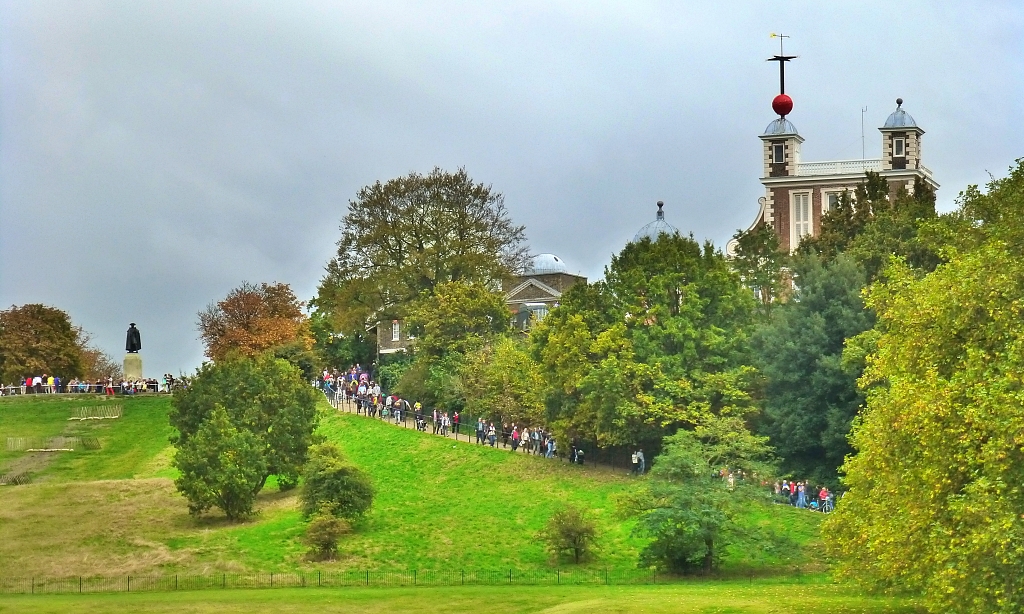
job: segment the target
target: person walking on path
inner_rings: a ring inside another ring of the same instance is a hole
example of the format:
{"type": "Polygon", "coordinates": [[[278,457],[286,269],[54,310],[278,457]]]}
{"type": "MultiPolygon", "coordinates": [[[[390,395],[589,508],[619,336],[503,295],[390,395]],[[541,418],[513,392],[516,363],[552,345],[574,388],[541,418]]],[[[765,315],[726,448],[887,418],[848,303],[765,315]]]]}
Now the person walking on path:
{"type": "Polygon", "coordinates": [[[516,452],[519,446],[520,438],[520,433],[514,423],[512,427],[511,440],[511,447],[513,452],[516,452]]]}
{"type": "Polygon", "coordinates": [[[457,439],[460,432],[460,416],[458,411],[455,411],[452,418],[452,424],[453,430],[457,439]]]}
{"type": "Polygon", "coordinates": [[[483,444],[485,437],[485,425],[482,418],[478,418],[476,429],[476,444],[483,444]]]}
{"type": "Polygon", "coordinates": [[[488,427],[488,439],[492,448],[496,447],[497,434],[493,423],[490,423],[488,427]]]}
{"type": "Polygon", "coordinates": [[[639,475],[644,475],[646,467],[645,466],[645,457],[642,448],[637,451],[638,471],[639,475]]]}

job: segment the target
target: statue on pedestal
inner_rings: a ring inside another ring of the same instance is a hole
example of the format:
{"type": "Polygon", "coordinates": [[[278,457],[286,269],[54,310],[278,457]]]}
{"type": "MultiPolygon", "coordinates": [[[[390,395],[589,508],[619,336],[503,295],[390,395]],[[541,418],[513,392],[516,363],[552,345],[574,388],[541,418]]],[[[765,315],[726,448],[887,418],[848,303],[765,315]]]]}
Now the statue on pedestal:
{"type": "Polygon", "coordinates": [[[126,351],[129,353],[137,353],[141,348],[141,339],[140,332],[136,327],[136,323],[130,323],[130,326],[127,332],[126,345],[126,351]]]}
{"type": "Polygon", "coordinates": [[[141,337],[140,332],[136,327],[136,323],[131,323],[127,332],[126,343],[126,354],[123,365],[124,377],[127,381],[139,381],[143,380],[142,358],[138,353],[141,348],[141,337]]]}

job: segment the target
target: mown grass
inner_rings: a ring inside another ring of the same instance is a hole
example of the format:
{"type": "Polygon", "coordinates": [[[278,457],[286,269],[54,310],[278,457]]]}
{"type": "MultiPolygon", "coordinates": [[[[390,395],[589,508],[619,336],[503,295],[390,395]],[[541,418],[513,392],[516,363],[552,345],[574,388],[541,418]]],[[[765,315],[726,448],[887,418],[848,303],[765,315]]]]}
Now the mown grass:
{"type": "MultiPolygon", "coordinates": [[[[557,507],[568,501],[589,509],[599,526],[600,548],[589,567],[633,568],[643,541],[631,534],[632,522],[618,517],[615,501],[635,483],[635,478],[433,436],[325,408],[320,433],[339,444],[351,461],[371,473],[378,493],[370,513],[340,545],[341,557],[332,563],[307,562],[301,538],[306,527],[298,511],[297,491],[281,493],[270,485],[260,494],[257,517],[242,524],[229,524],[216,512],[198,519],[188,516],[186,503],[173,489],[167,426],[168,397],[142,397],[124,400],[124,416],[117,420],[74,423],[71,428],[87,429],[101,438],[102,450],[63,453],[41,472],[39,483],[0,488],[0,575],[116,575],[130,573],[202,573],[314,569],[428,570],[451,569],[548,569],[563,563],[553,560],[535,535],[557,507]]],[[[817,547],[817,515],[783,506],[752,507],[744,520],[750,527],[766,527],[785,537],[757,547],[742,545],[727,550],[726,569],[754,568],[762,574],[788,570],[813,560],[817,547]]],[[[8,428],[53,436],[67,428],[70,408],[85,404],[80,398],[0,401],[0,435],[8,428]]]]}
{"type": "Polygon", "coordinates": [[[185,611],[198,614],[207,612],[240,613],[271,611],[298,614],[309,612],[342,612],[360,614],[387,612],[427,613],[468,612],[514,613],[543,612],[567,614],[580,613],[708,614],[713,613],[776,614],[804,611],[825,612],[832,614],[914,614],[924,612],[923,608],[909,600],[865,596],[849,588],[825,583],[801,584],[756,581],[691,583],[654,586],[540,587],[463,587],[384,589],[291,589],[206,591],[194,592],[0,597],[0,612],[48,613],[52,612],[165,613],[185,611]]]}
{"type": "Polygon", "coordinates": [[[98,450],[77,450],[73,452],[34,453],[40,462],[32,463],[33,480],[78,481],[170,476],[168,439],[172,432],[168,422],[169,397],[143,395],[105,400],[102,396],[91,395],[31,395],[4,399],[0,404],[0,433],[4,446],[0,452],[0,473],[27,454],[23,452],[9,452],[6,448],[6,437],[50,437],[63,435],[99,438],[101,446],[98,450]],[[113,420],[68,421],[74,407],[122,405],[123,417],[113,420]]]}

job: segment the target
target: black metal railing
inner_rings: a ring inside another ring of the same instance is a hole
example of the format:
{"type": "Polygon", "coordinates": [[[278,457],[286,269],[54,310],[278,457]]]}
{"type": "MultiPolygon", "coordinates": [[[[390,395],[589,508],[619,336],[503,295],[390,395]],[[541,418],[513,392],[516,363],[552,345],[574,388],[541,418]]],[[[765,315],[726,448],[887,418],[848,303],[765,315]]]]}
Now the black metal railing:
{"type": "Polygon", "coordinates": [[[601,585],[652,584],[658,582],[658,573],[652,570],[629,569],[621,570],[604,569],[534,570],[530,571],[511,568],[499,570],[450,570],[372,571],[366,570],[233,574],[223,573],[217,574],[131,575],[107,577],[84,576],[53,578],[0,578],[0,594],[62,594],[110,592],[164,592],[180,590],[252,589],[323,587],[369,587],[542,585],[601,585]]]}

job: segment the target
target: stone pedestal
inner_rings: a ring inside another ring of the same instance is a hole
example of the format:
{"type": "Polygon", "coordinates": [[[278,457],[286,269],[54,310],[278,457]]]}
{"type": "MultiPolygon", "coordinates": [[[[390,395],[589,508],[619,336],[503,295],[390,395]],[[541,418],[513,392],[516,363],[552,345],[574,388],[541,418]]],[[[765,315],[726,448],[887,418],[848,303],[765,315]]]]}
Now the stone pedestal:
{"type": "Polygon", "coordinates": [[[123,364],[124,376],[126,380],[131,381],[143,380],[143,368],[141,355],[137,353],[126,353],[123,364]]]}

